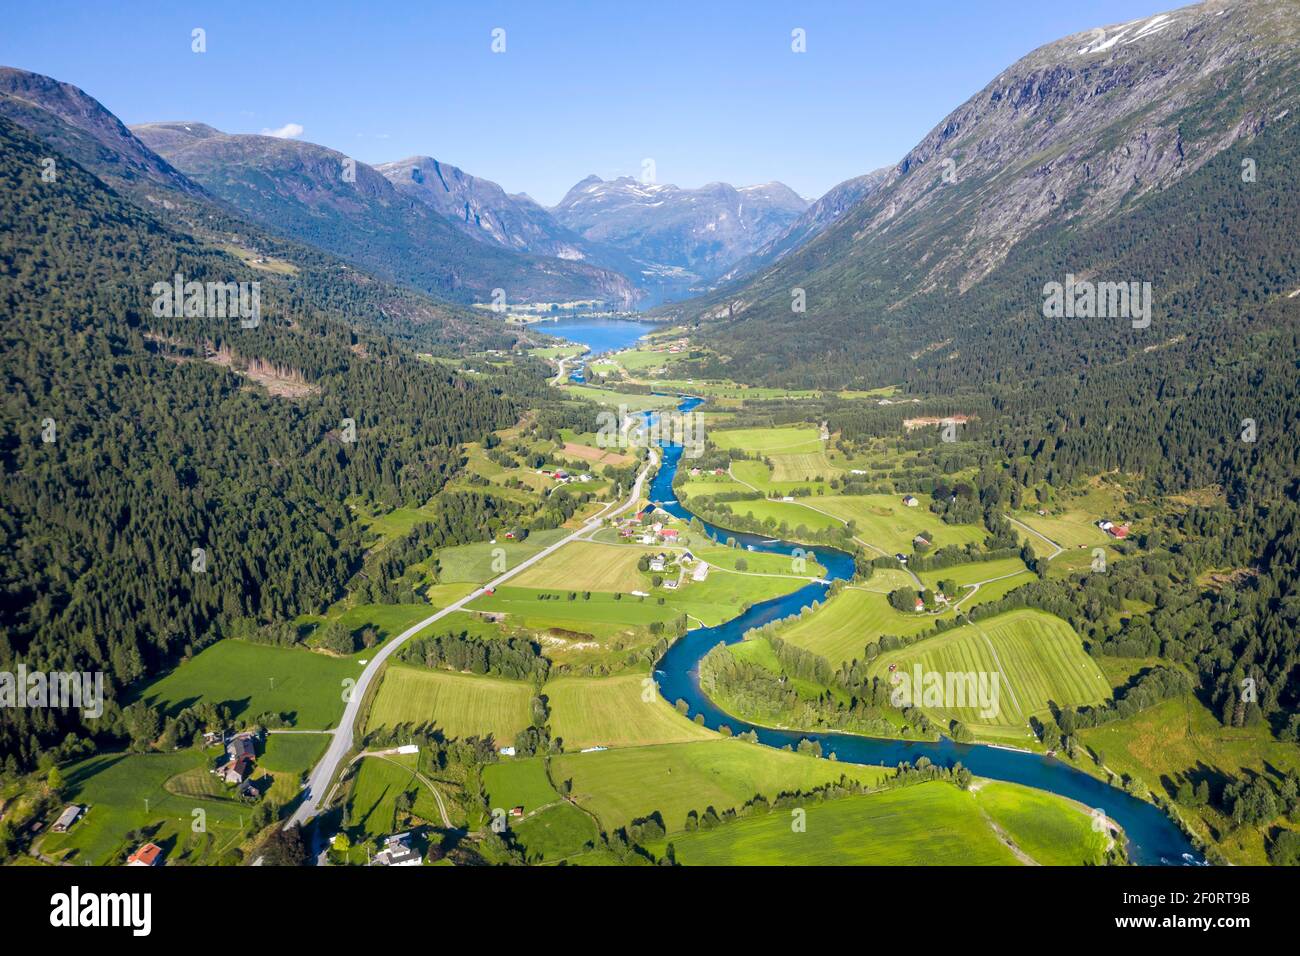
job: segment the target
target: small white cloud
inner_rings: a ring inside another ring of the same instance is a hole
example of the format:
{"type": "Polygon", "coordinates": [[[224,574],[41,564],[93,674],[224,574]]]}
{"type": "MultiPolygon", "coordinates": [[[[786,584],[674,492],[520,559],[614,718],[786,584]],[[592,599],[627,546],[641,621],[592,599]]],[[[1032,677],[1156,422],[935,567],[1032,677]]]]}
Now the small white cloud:
{"type": "Polygon", "coordinates": [[[304,128],[301,124],[293,123],[288,123],[277,129],[262,129],[262,135],[278,138],[296,138],[301,136],[304,132],[304,128]]]}

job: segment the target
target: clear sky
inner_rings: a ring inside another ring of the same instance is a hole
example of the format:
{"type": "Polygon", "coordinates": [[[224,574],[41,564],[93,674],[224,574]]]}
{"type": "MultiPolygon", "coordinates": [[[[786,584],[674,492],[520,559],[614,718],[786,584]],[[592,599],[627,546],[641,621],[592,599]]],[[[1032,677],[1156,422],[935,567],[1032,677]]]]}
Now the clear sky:
{"type": "Polygon", "coordinates": [[[640,175],[644,159],[654,159],[657,181],[692,187],[719,180],[739,185],[780,180],[809,198],[848,178],[896,161],[948,113],[1023,54],[1063,35],[1149,15],[1180,5],[1173,0],[912,0],[905,2],[728,2],[653,0],[381,3],[195,3],[8,1],[0,28],[0,64],[25,68],[80,86],[128,123],[195,119],[229,132],[260,132],[301,125],[302,137],[372,163],[425,153],[552,205],[584,175],[640,175]],[[206,30],[207,53],[191,52],[191,30],[206,30]],[[807,53],[791,52],[791,30],[805,29],[807,53]],[[492,53],[493,29],[505,30],[505,53],[492,53]]]}

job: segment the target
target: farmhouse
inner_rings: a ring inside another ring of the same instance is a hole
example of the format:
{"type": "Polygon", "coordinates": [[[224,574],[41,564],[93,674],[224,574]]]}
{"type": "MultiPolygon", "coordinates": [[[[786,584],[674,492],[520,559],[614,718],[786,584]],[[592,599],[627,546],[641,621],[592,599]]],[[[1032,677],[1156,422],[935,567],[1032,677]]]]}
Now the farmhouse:
{"type": "Polygon", "coordinates": [[[919,500],[914,496],[909,494],[902,497],[902,504],[907,507],[917,507],[919,504],[919,500]]]}
{"type": "Polygon", "coordinates": [[[226,749],[231,761],[244,757],[251,759],[255,758],[256,753],[254,735],[248,731],[234,736],[227,745],[226,749]]]}
{"type": "Polygon", "coordinates": [[[676,529],[666,528],[662,532],[662,536],[667,540],[673,540],[679,537],[679,533],[676,529]]]}
{"type": "Polygon", "coordinates": [[[249,778],[253,768],[253,759],[244,755],[230,761],[220,770],[219,775],[225,783],[236,785],[241,784],[249,778]]]}
{"type": "Polygon", "coordinates": [[[516,755],[516,748],[512,746],[507,746],[499,748],[499,754],[503,756],[508,756],[512,757],[516,755]]]}
{"type": "Polygon", "coordinates": [[[703,581],[707,578],[709,571],[709,566],[705,561],[700,561],[696,566],[692,574],[693,580],[698,582],[703,581]]]}
{"type": "Polygon", "coordinates": [[[66,806],[52,827],[53,832],[66,832],[79,818],[83,812],[83,808],[79,805],[73,805],[66,806]]]}
{"type": "Polygon", "coordinates": [[[918,597],[915,602],[915,611],[920,612],[924,611],[925,607],[923,600],[918,597]]]}
{"type": "Polygon", "coordinates": [[[920,533],[913,538],[913,544],[927,547],[931,544],[930,540],[920,533]]]}
{"type": "Polygon", "coordinates": [[[127,859],[126,866],[150,867],[163,865],[163,850],[154,843],[146,843],[130,855],[127,859]]]}
{"type": "Polygon", "coordinates": [[[1128,525],[1113,525],[1106,531],[1113,537],[1119,539],[1126,539],[1130,533],[1130,529],[1128,525]]]}
{"type": "Polygon", "coordinates": [[[658,554],[652,558],[649,564],[650,571],[655,572],[661,572],[665,570],[666,559],[663,554],[658,554]]]}
{"type": "Polygon", "coordinates": [[[663,585],[665,589],[672,590],[677,589],[678,585],[678,579],[669,579],[665,580],[663,585]]]}
{"type": "Polygon", "coordinates": [[[421,853],[414,847],[411,832],[402,832],[385,838],[383,849],[375,857],[373,863],[378,866],[418,866],[422,864],[423,860],[421,853]]]}

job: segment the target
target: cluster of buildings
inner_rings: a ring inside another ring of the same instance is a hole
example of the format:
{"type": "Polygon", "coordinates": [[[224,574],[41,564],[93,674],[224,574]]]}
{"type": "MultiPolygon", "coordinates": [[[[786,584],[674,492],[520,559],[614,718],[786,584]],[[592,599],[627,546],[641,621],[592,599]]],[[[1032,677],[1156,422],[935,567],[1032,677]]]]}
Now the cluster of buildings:
{"type": "MultiPolygon", "coordinates": [[[[256,766],[256,752],[257,734],[251,731],[245,731],[234,735],[225,741],[225,762],[212,770],[225,784],[235,787],[239,796],[246,799],[257,799],[261,794],[251,778],[256,766]]],[[[205,742],[215,743],[219,739],[217,735],[207,735],[205,742]]]]}
{"type": "Polygon", "coordinates": [[[553,471],[540,470],[538,473],[546,477],[551,478],[559,484],[565,484],[571,482],[590,482],[594,480],[590,473],[572,474],[562,468],[558,468],[553,471]]]}
{"type": "Polygon", "coordinates": [[[1124,539],[1128,537],[1131,529],[1127,524],[1115,524],[1109,520],[1103,519],[1096,524],[1104,532],[1116,539],[1124,539]]]}

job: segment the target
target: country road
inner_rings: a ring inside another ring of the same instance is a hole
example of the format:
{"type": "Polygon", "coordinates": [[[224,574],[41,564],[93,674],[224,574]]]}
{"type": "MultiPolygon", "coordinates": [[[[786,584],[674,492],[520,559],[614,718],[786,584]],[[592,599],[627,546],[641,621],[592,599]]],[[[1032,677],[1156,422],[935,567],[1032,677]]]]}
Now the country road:
{"type": "Polygon", "coordinates": [[[646,464],[638,474],[628,499],[622,504],[612,502],[579,529],[520,563],[464,597],[434,613],[385,643],[369,661],[352,689],[326,752],[309,776],[303,801],[285,823],[285,827],[304,824],[319,812],[331,782],[354,745],[353,730],[368,689],[386,660],[409,639],[437,621],[461,609],[485,593],[548,557],[562,547],[599,528],[602,521],[633,508],[639,499],[646,478],[659,459],[658,451],[652,448],[646,464]]]}

